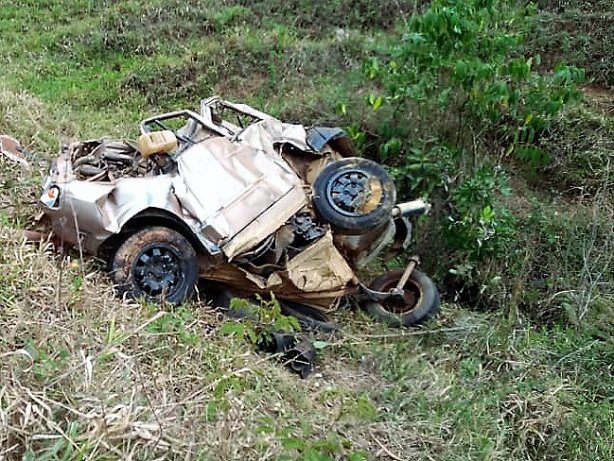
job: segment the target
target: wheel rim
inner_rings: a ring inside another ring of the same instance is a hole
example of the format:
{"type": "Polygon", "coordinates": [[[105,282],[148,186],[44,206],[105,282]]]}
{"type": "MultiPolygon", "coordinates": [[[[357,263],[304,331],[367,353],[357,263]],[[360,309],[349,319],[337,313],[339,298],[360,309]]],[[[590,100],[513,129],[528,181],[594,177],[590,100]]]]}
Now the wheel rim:
{"type": "MultiPolygon", "coordinates": [[[[380,302],[384,309],[390,312],[401,315],[402,314],[406,314],[414,310],[418,304],[421,297],[420,288],[410,280],[404,285],[403,294],[401,298],[397,296],[392,296],[384,301],[380,302]]],[[[399,280],[391,280],[379,290],[385,292],[395,288],[399,280]]]]}
{"type": "Polygon", "coordinates": [[[338,212],[347,216],[360,216],[368,213],[374,210],[380,204],[383,192],[380,181],[375,177],[371,177],[361,170],[350,169],[338,173],[332,177],[327,186],[327,202],[338,212]]]}
{"type": "Polygon", "coordinates": [[[132,272],[134,283],[140,292],[151,298],[159,297],[163,295],[170,297],[177,291],[183,278],[180,265],[181,261],[180,255],[174,248],[169,245],[161,243],[156,243],[145,248],[138,254],[132,272]]]}

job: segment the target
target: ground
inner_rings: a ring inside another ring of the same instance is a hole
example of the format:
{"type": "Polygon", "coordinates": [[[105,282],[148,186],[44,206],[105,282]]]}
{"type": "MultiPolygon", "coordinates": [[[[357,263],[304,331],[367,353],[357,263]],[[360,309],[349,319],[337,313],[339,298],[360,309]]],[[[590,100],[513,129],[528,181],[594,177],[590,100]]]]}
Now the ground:
{"type": "MultiPolygon", "coordinates": [[[[0,158],[0,460],[212,459],[577,460],[610,460],[614,458],[614,351],[610,332],[564,324],[538,323],[518,313],[512,302],[507,309],[477,311],[446,298],[439,317],[420,329],[400,330],[375,324],[361,312],[343,308],[334,317],[344,327],[336,337],[321,337],[315,373],[304,381],[292,374],[273,356],[257,353],[247,340],[220,334],[225,319],[208,303],[204,292],[198,300],[176,308],[135,303],[116,299],[101,262],[72,251],[56,254],[49,244],[25,244],[18,230],[33,225],[40,182],[61,141],[105,135],[136,137],[138,120],[161,110],[197,106],[198,100],[215,92],[231,100],[244,101],[291,122],[347,124],[374,116],[364,103],[367,85],[362,76],[362,59],[389,40],[387,33],[401,20],[423,6],[421,1],[384,1],[377,11],[366,1],[335,0],[321,7],[304,2],[207,2],[160,0],[147,2],[31,1],[19,3],[0,0],[0,47],[3,63],[0,79],[0,131],[20,138],[37,157],[29,171],[0,158]]],[[[588,89],[598,105],[597,117],[611,117],[612,96],[600,85],[588,89]]]]}

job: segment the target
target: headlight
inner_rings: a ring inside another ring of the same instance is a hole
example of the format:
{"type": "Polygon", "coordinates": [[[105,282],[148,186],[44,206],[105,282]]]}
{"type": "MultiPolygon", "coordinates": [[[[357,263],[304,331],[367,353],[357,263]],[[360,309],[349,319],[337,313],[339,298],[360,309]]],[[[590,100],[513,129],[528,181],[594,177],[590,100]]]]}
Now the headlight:
{"type": "Polygon", "coordinates": [[[48,208],[56,208],[59,203],[60,191],[59,187],[55,185],[47,186],[40,197],[41,202],[48,208]]]}

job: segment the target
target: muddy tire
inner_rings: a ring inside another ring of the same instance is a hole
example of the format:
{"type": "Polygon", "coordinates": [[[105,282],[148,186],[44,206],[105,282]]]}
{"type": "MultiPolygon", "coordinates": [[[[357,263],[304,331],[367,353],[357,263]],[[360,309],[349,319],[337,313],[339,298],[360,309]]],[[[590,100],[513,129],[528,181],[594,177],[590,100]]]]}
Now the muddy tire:
{"type": "MultiPolygon", "coordinates": [[[[404,288],[403,301],[394,300],[382,302],[368,301],[361,305],[375,320],[394,326],[402,326],[407,327],[417,325],[431,318],[437,314],[440,304],[438,291],[430,278],[418,270],[414,270],[404,288]]],[[[386,272],[371,282],[369,289],[385,292],[395,287],[403,273],[403,268],[386,272]]]]}
{"type": "Polygon", "coordinates": [[[178,232],[168,228],[159,226],[154,226],[145,228],[128,237],[119,247],[112,257],[110,262],[112,278],[120,295],[135,299],[143,298],[149,301],[156,302],[166,301],[172,304],[179,304],[190,298],[194,291],[198,276],[196,252],[188,240],[178,232]]]}
{"type": "Polygon", "coordinates": [[[366,159],[353,157],[332,162],[326,166],[314,181],[313,190],[313,202],[317,213],[322,220],[330,224],[335,230],[350,234],[359,234],[380,226],[390,219],[392,209],[396,200],[396,191],[393,181],[383,167],[377,163],[366,159]]]}

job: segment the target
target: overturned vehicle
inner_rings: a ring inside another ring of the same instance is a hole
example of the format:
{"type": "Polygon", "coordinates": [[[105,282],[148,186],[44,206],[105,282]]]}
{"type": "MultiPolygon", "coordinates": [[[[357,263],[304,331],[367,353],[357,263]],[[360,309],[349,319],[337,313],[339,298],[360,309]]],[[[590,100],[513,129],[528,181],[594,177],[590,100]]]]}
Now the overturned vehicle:
{"type": "Polygon", "coordinates": [[[355,272],[379,254],[389,258],[408,248],[411,235],[411,218],[428,211],[429,205],[420,200],[397,204],[394,184],[384,169],[375,162],[357,157],[350,141],[342,129],[287,124],[248,106],[212,97],[201,102],[199,113],[185,110],[159,115],[142,121],[138,143],[99,140],[76,142],[62,150],[45,181],[41,201],[58,237],[106,260],[119,293],[134,298],[181,303],[193,295],[199,278],[211,285],[243,297],[272,293],[291,312],[302,307],[316,313],[328,310],[343,296],[355,301],[378,320],[405,326],[417,324],[436,314],[440,300],[433,282],[416,268],[418,258],[411,258],[407,268],[388,271],[366,285],[355,272]]]}

